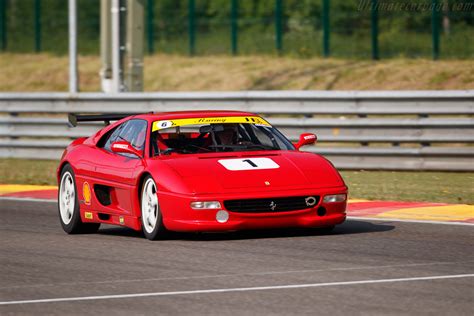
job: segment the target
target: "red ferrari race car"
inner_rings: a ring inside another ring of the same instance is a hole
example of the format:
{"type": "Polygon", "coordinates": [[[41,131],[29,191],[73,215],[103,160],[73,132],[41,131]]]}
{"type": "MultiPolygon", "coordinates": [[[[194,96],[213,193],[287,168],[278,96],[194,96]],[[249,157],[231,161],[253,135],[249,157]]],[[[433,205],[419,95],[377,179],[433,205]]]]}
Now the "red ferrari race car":
{"type": "Polygon", "coordinates": [[[329,161],[317,154],[299,151],[301,146],[315,143],[315,134],[302,134],[298,143],[293,144],[266,120],[252,113],[233,111],[188,111],[167,113],[88,115],[70,115],[69,120],[74,126],[83,121],[115,121],[90,137],[76,139],[64,151],[57,172],[59,186],[58,205],[60,222],[67,233],[96,232],[101,223],[124,226],[143,231],[145,237],[152,240],[157,239],[167,231],[203,232],[286,227],[317,227],[329,230],[346,219],[347,187],[338,172],[329,161]]]}

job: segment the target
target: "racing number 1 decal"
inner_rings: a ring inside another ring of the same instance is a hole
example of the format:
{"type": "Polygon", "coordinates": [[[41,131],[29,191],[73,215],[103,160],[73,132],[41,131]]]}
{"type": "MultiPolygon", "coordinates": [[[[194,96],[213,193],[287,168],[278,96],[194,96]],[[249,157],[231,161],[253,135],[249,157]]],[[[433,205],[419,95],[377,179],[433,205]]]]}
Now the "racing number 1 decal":
{"type": "Polygon", "coordinates": [[[235,171],[248,170],[271,169],[275,169],[280,167],[276,162],[269,158],[249,158],[245,159],[222,159],[217,161],[222,165],[228,170],[235,171]]]}
{"type": "Polygon", "coordinates": [[[256,164],[249,159],[245,159],[247,160],[243,160],[243,162],[247,162],[248,163],[253,167],[258,167],[256,164]]]}

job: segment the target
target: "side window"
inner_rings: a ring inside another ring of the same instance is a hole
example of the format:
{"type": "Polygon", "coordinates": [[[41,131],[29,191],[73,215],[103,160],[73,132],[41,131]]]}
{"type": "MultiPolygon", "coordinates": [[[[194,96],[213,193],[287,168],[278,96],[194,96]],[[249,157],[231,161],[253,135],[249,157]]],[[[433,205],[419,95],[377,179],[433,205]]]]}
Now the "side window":
{"type": "Polygon", "coordinates": [[[146,133],[147,123],[145,120],[135,119],[136,120],[131,120],[127,122],[126,126],[121,130],[118,136],[119,140],[124,140],[130,143],[135,149],[139,150],[143,150],[145,145],[146,133]]]}
{"type": "Polygon", "coordinates": [[[115,129],[108,137],[105,141],[103,148],[111,152],[111,144],[117,141],[124,140],[128,142],[135,148],[139,150],[143,150],[145,145],[147,122],[144,120],[134,119],[136,120],[130,120],[122,124],[115,129]]]}
{"type": "Polygon", "coordinates": [[[122,129],[127,125],[128,121],[115,128],[115,129],[108,137],[106,140],[104,146],[103,144],[103,148],[107,150],[107,151],[111,151],[111,144],[116,141],[117,141],[119,135],[122,129]]]}

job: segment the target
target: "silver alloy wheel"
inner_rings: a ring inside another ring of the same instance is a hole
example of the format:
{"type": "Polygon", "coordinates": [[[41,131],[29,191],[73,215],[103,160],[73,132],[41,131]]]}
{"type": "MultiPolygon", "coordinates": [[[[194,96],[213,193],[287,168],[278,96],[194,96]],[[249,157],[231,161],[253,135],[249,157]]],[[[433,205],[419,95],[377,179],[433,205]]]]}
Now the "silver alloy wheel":
{"type": "Polygon", "coordinates": [[[61,218],[62,222],[66,225],[70,223],[74,214],[75,202],[75,189],[73,177],[71,173],[68,171],[63,174],[60,184],[59,193],[60,191],[59,198],[59,206],[61,218]]]}
{"type": "Polygon", "coordinates": [[[159,207],[156,186],[154,181],[150,177],[145,183],[142,192],[141,209],[142,223],[147,233],[152,233],[156,227],[159,215],[159,207]]]}

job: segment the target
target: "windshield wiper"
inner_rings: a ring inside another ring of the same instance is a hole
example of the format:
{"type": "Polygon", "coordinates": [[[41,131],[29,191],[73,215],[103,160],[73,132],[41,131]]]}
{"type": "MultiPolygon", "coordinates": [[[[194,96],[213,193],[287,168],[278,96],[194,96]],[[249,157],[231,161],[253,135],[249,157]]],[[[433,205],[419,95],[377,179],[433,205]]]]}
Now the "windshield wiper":
{"type": "Polygon", "coordinates": [[[183,147],[193,147],[198,149],[203,150],[210,152],[211,150],[207,148],[202,147],[195,145],[191,144],[187,144],[183,147]]]}
{"type": "Polygon", "coordinates": [[[260,144],[253,144],[249,145],[242,145],[245,146],[248,148],[259,148],[267,150],[276,150],[278,149],[272,146],[260,144]]]}
{"type": "Polygon", "coordinates": [[[239,145],[211,145],[208,147],[213,148],[226,148],[239,149],[244,148],[248,149],[253,148],[259,148],[267,150],[276,150],[278,149],[271,146],[258,144],[248,144],[250,145],[241,144],[239,145]]]}
{"type": "Polygon", "coordinates": [[[242,148],[242,145],[210,145],[207,147],[212,148],[224,148],[237,149],[242,148]]]}

